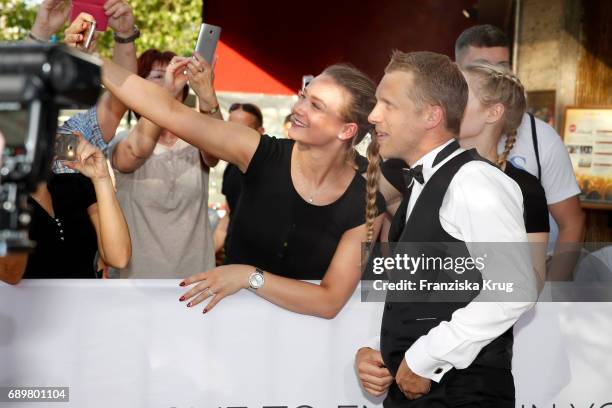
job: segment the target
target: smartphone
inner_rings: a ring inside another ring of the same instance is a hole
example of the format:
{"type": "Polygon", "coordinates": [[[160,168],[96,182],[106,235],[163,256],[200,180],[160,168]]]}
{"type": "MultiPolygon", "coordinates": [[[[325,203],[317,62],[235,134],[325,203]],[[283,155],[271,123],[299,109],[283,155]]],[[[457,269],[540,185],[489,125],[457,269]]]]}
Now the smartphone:
{"type": "Polygon", "coordinates": [[[93,22],[89,22],[89,25],[84,35],[84,40],[80,43],[80,47],[86,51],[89,47],[94,37],[94,36],[96,29],[97,24],[96,21],[91,21],[93,22]]]}
{"type": "Polygon", "coordinates": [[[302,86],[301,90],[303,91],[309,84],[314,78],[314,76],[312,75],[304,75],[302,78],[302,86]]]}
{"type": "Polygon", "coordinates": [[[105,14],[103,6],[106,0],[72,0],[71,18],[71,22],[75,20],[82,11],[89,14],[93,17],[97,24],[97,31],[106,31],[108,24],[108,16],[105,14]]]}
{"type": "Polygon", "coordinates": [[[209,64],[213,64],[216,48],[220,37],[221,31],[221,27],[203,23],[200,28],[200,29],[195,49],[195,51],[203,57],[209,64]]]}
{"type": "Polygon", "coordinates": [[[61,128],[59,128],[56,134],[55,143],[55,155],[57,160],[70,161],[77,161],[77,154],[78,136],[69,131],[61,128]]]}

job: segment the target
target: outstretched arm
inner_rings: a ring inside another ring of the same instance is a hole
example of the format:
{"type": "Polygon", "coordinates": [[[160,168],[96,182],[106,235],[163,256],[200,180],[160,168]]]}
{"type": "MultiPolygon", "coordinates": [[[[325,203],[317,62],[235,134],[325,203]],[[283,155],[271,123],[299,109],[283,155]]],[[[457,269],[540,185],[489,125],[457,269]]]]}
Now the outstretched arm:
{"type": "Polygon", "coordinates": [[[259,143],[260,134],[254,130],[231,122],[227,122],[204,115],[185,106],[168,94],[164,89],[137,76],[110,61],[105,60],[103,67],[103,82],[107,89],[130,108],[163,128],[168,130],[190,144],[212,155],[236,165],[245,173],[259,143]]]}

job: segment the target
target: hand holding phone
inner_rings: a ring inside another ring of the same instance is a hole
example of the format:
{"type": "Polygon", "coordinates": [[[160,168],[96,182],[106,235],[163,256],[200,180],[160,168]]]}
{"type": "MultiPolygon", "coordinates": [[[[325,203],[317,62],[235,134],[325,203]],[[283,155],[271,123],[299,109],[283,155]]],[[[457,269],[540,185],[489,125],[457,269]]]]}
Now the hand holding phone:
{"type": "Polygon", "coordinates": [[[201,105],[205,105],[204,110],[209,111],[216,106],[218,106],[218,103],[214,87],[214,64],[209,64],[199,53],[194,53],[193,58],[189,60],[189,63],[187,67],[187,77],[189,81],[189,84],[196,94],[201,105]]]}
{"type": "Polygon", "coordinates": [[[84,50],[88,50],[94,38],[95,33],[97,24],[96,21],[89,21],[88,24],[87,28],[83,36],[83,40],[79,43],[80,48],[84,50]]]}
{"type": "Polygon", "coordinates": [[[208,63],[212,65],[214,60],[214,57],[218,41],[219,41],[221,32],[221,27],[203,23],[200,28],[198,39],[196,44],[195,51],[203,57],[208,63]]]}
{"type": "Polygon", "coordinates": [[[60,128],[56,133],[55,146],[55,155],[57,160],[68,161],[72,162],[77,160],[77,148],[79,140],[77,135],[72,133],[68,130],[60,128]]]}
{"type": "Polygon", "coordinates": [[[81,13],[71,24],[65,31],[65,43],[70,46],[75,47],[79,47],[86,50],[90,47],[91,43],[95,38],[96,23],[92,16],[86,13],[81,13]]]}

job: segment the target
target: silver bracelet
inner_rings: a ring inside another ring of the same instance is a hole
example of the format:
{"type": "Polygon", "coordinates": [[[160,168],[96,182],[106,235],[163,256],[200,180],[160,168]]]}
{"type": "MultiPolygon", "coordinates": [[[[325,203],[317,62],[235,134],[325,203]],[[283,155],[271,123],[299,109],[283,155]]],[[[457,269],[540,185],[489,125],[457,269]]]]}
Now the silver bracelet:
{"type": "Polygon", "coordinates": [[[48,43],[48,41],[47,40],[43,40],[37,37],[30,31],[29,30],[27,37],[37,42],[42,43],[48,43]]]}

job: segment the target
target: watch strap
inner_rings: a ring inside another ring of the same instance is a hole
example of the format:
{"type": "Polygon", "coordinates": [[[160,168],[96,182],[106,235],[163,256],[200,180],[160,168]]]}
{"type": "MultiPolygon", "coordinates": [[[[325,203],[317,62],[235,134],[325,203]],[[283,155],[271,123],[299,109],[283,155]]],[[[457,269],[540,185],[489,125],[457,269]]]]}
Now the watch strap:
{"type": "Polygon", "coordinates": [[[209,110],[204,110],[200,109],[200,112],[204,114],[214,114],[218,112],[220,107],[218,103],[217,105],[213,107],[209,110]]]}
{"type": "Polygon", "coordinates": [[[114,33],[113,34],[114,41],[121,44],[125,44],[130,43],[136,40],[136,39],[140,37],[140,31],[138,27],[134,25],[134,33],[131,35],[127,37],[121,37],[114,33]]]}

